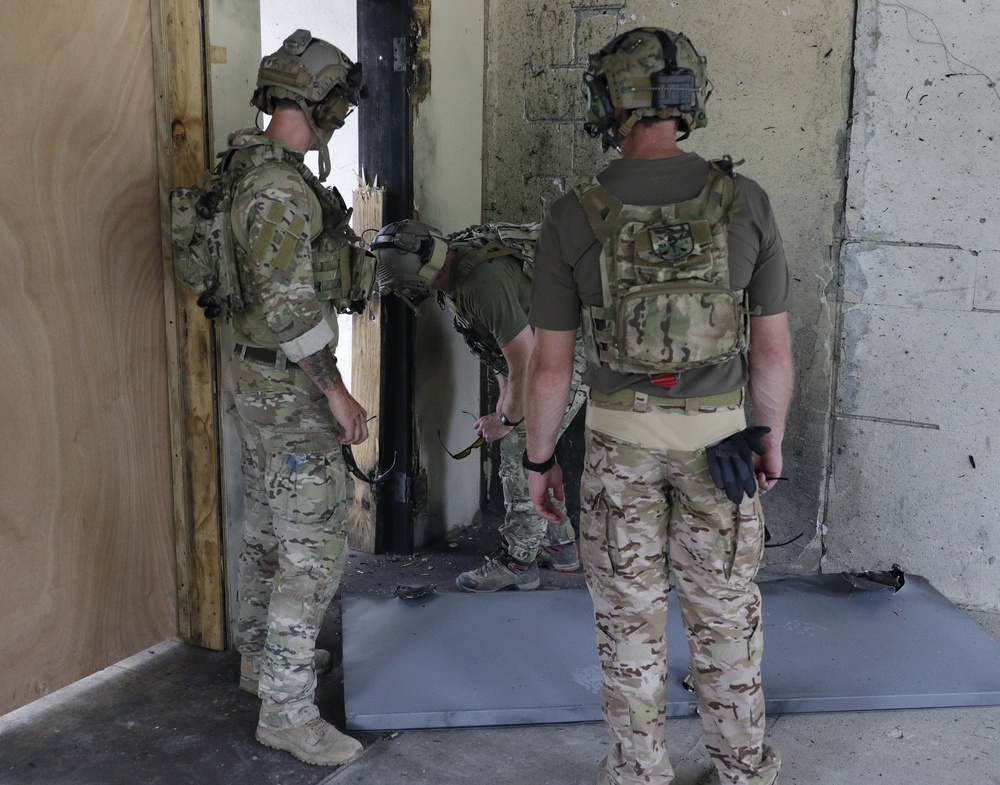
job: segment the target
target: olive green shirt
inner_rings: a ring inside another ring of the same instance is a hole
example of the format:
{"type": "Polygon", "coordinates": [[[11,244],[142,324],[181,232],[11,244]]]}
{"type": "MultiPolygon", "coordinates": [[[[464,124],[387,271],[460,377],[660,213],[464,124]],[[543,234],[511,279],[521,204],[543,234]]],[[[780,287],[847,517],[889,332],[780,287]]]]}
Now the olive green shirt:
{"type": "Polygon", "coordinates": [[[498,350],[507,345],[528,326],[528,313],[531,297],[531,282],[523,272],[521,260],[510,256],[500,256],[480,262],[462,275],[463,250],[460,246],[452,267],[458,274],[449,293],[453,298],[457,312],[471,327],[478,337],[490,346],[498,350]]]}
{"type": "MultiPolygon", "coordinates": [[[[530,322],[533,327],[561,331],[576,330],[580,324],[581,303],[603,305],[600,266],[601,247],[575,194],[569,193],[554,202],[544,218],[535,252],[530,322]]],[[[789,277],[781,238],[765,191],[754,181],[737,173],[734,190],[735,211],[728,235],[731,290],[746,290],[750,309],[759,309],[758,315],[773,315],[787,311],[789,277]]],[[[693,152],[673,158],[648,160],[622,159],[613,162],[597,176],[602,185],[624,204],[644,206],[673,204],[696,198],[707,181],[711,165],[693,152]]],[[[645,375],[616,373],[606,366],[589,366],[583,380],[594,389],[606,394],[627,387],[653,394],[672,397],[698,397],[725,393],[746,385],[748,377],[747,357],[742,355],[717,365],[678,372],[676,386],[666,389],[651,385],[645,375]]]]}

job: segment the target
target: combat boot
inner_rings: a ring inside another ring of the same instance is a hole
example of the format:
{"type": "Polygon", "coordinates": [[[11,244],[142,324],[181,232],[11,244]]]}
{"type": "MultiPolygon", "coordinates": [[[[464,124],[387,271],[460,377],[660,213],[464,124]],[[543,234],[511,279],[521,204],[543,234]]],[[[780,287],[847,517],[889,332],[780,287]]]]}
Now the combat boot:
{"type": "MultiPolygon", "coordinates": [[[[254,695],[258,695],[260,658],[243,656],[241,660],[241,666],[240,689],[254,695]]],[[[313,664],[317,676],[329,673],[333,666],[333,658],[331,652],[323,649],[316,649],[314,653],[313,664]]]]}
{"type": "Polygon", "coordinates": [[[536,590],[540,584],[538,567],[535,562],[525,563],[514,560],[502,547],[494,554],[486,558],[484,565],[472,571],[463,572],[456,579],[456,585],[464,591],[480,593],[493,592],[510,587],[515,587],[520,590],[536,590]]]}
{"type": "Polygon", "coordinates": [[[573,572],[580,568],[579,548],[576,541],[568,543],[549,545],[544,545],[540,548],[537,558],[537,562],[540,567],[548,567],[555,571],[562,572],[573,572]]]}
{"type": "Polygon", "coordinates": [[[332,725],[317,717],[302,725],[287,729],[274,729],[259,723],[256,730],[256,739],[265,746],[289,752],[295,757],[304,762],[321,766],[330,766],[344,764],[358,757],[363,750],[362,743],[342,733],[332,725]]]}

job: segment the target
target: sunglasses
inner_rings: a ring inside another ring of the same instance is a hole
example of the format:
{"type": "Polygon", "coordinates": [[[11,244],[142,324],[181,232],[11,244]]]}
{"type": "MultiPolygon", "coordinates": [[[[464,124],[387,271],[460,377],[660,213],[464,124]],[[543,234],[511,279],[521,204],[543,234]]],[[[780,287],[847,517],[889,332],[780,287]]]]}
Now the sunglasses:
{"type": "Polygon", "coordinates": [[[471,455],[474,450],[482,446],[485,442],[485,437],[481,435],[470,445],[457,453],[452,453],[444,443],[439,429],[437,433],[439,441],[446,452],[453,460],[461,460],[471,455]]]}
{"type": "MultiPolygon", "coordinates": [[[[392,463],[388,468],[381,472],[377,472],[374,468],[371,472],[367,474],[361,470],[357,463],[353,452],[352,445],[348,444],[342,444],[341,447],[344,460],[351,474],[356,478],[370,485],[374,486],[382,483],[388,476],[394,468],[396,461],[396,455],[394,452],[392,463]]],[[[368,418],[367,423],[375,419],[375,415],[368,418]]]]}
{"type": "Polygon", "coordinates": [[[342,454],[346,464],[351,474],[358,479],[370,485],[374,486],[382,483],[388,476],[394,468],[396,460],[396,456],[394,453],[392,464],[382,472],[378,472],[374,469],[368,474],[364,473],[360,468],[357,463],[353,453],[352,446],[348,444],[342,444],[342,454]]]}

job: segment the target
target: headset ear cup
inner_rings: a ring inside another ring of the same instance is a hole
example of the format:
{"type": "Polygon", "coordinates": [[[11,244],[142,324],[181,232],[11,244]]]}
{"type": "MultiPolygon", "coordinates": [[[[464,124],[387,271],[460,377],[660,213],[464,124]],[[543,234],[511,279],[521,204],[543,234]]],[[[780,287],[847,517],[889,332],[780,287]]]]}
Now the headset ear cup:
{"type": "Polygon", "coordinates": [[[590,122],[585,123],[585,129],[592,137],[606,136],[609,130],[613,130],[617,123],[614,106],[611,97],[606,74],[588,74],[584,77],[590,96],[590,122]]]}
{"type": "Polygon", "coordinates": [[[615,109],[611,97],[606,74],[601,74],[596,81],[597,94],[602,106],[605,116],[610,117],[613,123],[615,120],[615,109]]]}

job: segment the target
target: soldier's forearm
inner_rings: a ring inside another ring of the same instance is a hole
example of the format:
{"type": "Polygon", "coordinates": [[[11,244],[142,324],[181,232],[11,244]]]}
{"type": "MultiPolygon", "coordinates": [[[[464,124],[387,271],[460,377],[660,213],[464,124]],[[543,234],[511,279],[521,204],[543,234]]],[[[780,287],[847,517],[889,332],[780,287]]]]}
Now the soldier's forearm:
{"type": "Polygon", "coordinates": [[[299,366],[325,395],[335,394],[346,390],[343,380],[336,363],[336,358],[327,347],[298,361],[299,366]]]}
{"type": "Polygon", "coordinates": [[[755,424],[771,427],[771,433],[764,439],[765,443],[781,444],[792,395],[793,377],[793,365],[790,336],[786,314],[778,314],[773,316],[753,318],[751,324],[751,343],[749,355],[749,389],[753,404],[755,424]]]}

